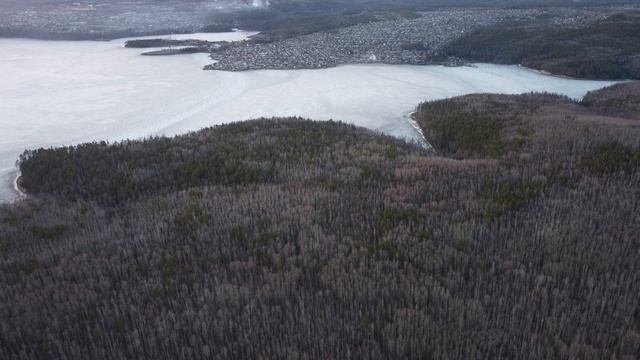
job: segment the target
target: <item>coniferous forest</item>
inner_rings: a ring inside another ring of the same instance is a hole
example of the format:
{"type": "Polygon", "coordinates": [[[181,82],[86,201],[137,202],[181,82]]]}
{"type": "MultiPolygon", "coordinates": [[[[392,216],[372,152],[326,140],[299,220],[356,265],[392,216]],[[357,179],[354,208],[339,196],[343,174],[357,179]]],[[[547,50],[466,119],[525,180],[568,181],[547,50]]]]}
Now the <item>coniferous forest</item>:
{"type": "Polygon", "coordinates": [[[640,83],[626,83],[591,93],[581,102],[550,94],[500,95],[472,95],[420,104],[414,116],[432,149],[338,122],[317,122],[294,118],[262,119],[210,128],[180,136],[27,151],[20,159],[21,186],[30,196],[0,210],[0,359],[42,359],[273,359],[394,359],[636,359],[640,351],[640,83]]]}
{"type": "Polygon", "coordinates": [[[499,63],[504,64],[521,64],[528,67],[556,74],[580,78],[603,79],[640,79],[640,41],[640,11],[628,11],[612,15],[605,19],[594,21],[583,26],[571,27],[540,23],[523,23],[503,24],[478,30],[465,35],[449,44],[446,51],[448,55],[464,58],[470,61],[499,63]]]}

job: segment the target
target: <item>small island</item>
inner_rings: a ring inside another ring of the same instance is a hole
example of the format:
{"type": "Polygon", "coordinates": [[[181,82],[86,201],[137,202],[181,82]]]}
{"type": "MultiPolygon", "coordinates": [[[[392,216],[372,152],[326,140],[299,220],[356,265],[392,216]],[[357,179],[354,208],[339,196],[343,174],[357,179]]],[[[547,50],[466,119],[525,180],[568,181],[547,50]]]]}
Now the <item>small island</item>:
{"type": "Polygon", "coordinates": [[[153,48],[162,48],[159,50],[155,50],[141,53],[141,55],[148,56],[158,56],[175,55],[199,53],[208,53],[214,51],[219,51],[229,46],[231,42],[223,41],[216,42],[193,39],[178,40],[172,39],[164,39],[158,38],[156,39],[137,39],[125,41],[124,48],[146,49],[153,48]]]}

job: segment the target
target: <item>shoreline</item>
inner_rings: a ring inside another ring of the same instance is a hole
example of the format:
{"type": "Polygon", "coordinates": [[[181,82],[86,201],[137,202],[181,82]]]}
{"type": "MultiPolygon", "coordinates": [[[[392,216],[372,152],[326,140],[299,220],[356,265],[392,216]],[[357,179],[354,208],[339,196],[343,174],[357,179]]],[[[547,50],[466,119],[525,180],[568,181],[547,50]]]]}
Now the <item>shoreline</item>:
{"type": "MultiPolygon", "coordinates": [[[[601,81],[599,80],[587,79],[577,78],[571,77],[566,75],[556,74],[543,70],[532,68],[519,63],[517,66],[523,69],[537,73],[546,76],[561,78],[561,79],[576,80],[598,81],[601,81]]],[[[615,80],[603,80],[606,81],[617,81],[615,80]]]]}
{"type": "Polygon", "coordinates": [[[416,120],[415,115],[417,113],[417,109],[415,109],[406,116],[407,120],[414,128],[419,134],[421,137],[421,144],[427,151],[431,151],[433,150],[433,146],[429,143],[425,136],[423,131],[416,120]]]}
{"type": "Polygon", "coordinates": [[[12,188],[17,195],[17,198],[11,201],[12,203],[26,198],[28,196],[23,190],[20,186],[19,183],[20,179],[22,176],[20,172],[17,172],[12,182],[12,188]]]}
{"type": "MultiPolygon", "coordinates": [[[[546,76],[558,78],[568,80],[591,81],[617,82],[620,83],[635,81],[637,80],[632,79],[608,79],[586,78],[579,78],[566,75],[552,73],[547,71],[528,67],[522,64],[517,64],[518,67],[526,70],[546,76]]],[[[487,63],[490,64],[496,64],[494,63],[487,63]]]]}

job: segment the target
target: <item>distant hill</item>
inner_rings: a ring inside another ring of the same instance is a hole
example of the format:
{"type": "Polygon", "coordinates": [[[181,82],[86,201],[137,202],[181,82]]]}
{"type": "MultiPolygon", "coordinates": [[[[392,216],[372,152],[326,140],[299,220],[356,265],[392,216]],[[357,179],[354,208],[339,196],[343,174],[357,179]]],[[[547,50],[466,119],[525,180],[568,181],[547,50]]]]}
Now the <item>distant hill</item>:
{"type": "Polygon", "coordinates": [[[519,64],[556,74],[582,78],[605,79],[640,79],[640,11],[630,11],[614,15],[602,21],[596,21],[588,25],[575,28],[560,27],[545,23],[525,24],[506,24],[478,30],[455,41],[447,49],[448,54],[474,61],[510,64],[519,64]]]}

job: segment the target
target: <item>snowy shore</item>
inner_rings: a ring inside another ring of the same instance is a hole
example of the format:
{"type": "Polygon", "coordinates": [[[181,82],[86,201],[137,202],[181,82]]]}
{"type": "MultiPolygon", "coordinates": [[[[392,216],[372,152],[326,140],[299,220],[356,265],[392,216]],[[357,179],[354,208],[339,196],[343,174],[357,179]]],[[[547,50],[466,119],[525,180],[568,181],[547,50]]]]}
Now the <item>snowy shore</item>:
{"type": "Polygon", "coordinates": [[[20,172],[18,172],[14,177],[12,184],[13,189],[17,196],[16,200],[23,199],[21,198],[26,198],[27,194],[22,190],[19,184],[19,183],[21,176],[20,172]]]}

